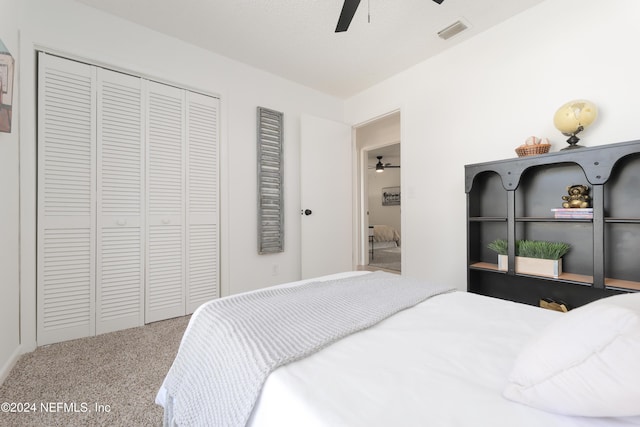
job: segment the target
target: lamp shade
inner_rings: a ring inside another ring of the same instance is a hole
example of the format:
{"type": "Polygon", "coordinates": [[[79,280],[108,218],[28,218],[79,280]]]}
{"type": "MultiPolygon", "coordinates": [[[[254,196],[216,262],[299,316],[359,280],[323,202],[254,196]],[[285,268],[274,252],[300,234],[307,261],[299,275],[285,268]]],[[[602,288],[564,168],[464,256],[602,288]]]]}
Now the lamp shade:
{"type": "Polygon", "coordinates": [[[592,102],[585,100],[573,100],[561,106],[556,112],[554,116],[554,126],[563,134],[567,136],[573,135],[583,129],[589,126],[597,117],[597,108],[592,102]]]}

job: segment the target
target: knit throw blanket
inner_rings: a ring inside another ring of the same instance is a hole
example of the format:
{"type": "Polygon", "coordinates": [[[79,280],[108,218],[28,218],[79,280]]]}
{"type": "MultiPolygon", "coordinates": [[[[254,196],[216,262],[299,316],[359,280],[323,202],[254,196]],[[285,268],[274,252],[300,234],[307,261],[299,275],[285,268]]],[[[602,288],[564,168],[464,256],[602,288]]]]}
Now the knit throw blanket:
{"type": "Polygon", "coordinates": [[[365,329],[402,310],[413,306],[432,296],[453,290],[448,287],[431,285],[389,273],[377,272],[369,274],[336,280],[309,283],[294,287],[269,289],[215,300],[200,308],[191,321],[174,362],[164,382],[167,395],[165,406],[165,426],[242,426],[246,425],[267,376],[278,367],[309,355],[352,333],[365,329]]]}

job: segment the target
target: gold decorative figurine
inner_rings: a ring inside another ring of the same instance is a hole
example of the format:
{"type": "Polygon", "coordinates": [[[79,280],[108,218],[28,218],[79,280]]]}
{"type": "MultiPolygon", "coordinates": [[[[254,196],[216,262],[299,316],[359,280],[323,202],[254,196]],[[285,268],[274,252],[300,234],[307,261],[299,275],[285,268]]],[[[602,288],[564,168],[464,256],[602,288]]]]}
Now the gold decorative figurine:
{"type": "Polygon", "coordinates": [[[563,208],[586,208],[590,207],[589,187],[585,185],[572,185],[567,187],[568,195],[562,196],[562,198],[564,201],[562,204],[563,208]]]}

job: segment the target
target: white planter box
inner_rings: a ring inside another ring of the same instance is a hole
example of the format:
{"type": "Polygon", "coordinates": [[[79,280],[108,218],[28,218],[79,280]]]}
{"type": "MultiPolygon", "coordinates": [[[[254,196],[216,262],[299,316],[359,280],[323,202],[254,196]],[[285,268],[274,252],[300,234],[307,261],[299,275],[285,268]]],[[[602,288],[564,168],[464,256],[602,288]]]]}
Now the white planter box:
{"type": "MultiPolygon", "coordinates": [[[[526,274],[558,278],[562,273],[562,259],[556,260],[523,257],[515,256],[515,265],[516,273],[526,274]]],[[[498,255],[498,270],[503,271],[508,271],[508,259],[507,255],[498,255]]]]}

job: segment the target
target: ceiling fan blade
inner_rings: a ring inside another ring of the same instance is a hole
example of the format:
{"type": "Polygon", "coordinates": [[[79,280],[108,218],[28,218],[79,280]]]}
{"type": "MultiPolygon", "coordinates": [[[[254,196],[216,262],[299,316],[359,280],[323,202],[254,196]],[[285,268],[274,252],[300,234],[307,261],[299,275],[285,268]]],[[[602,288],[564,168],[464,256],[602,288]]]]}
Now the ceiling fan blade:
{"type": "Polygon", "coordinates": [[[336,32],[343,32],[347,30],[354,16],[358,6],[361,0],[345,0],[342,9],[335,31],[336,32]]]}

